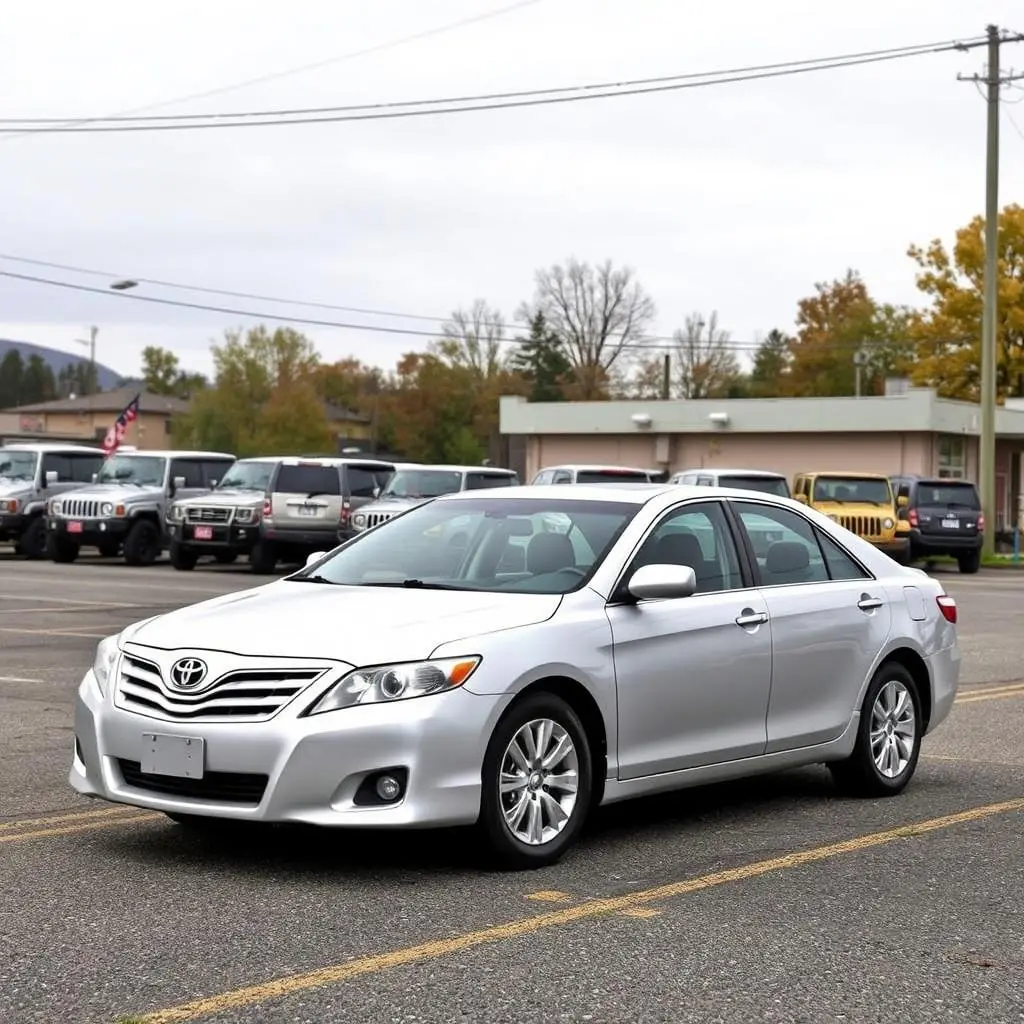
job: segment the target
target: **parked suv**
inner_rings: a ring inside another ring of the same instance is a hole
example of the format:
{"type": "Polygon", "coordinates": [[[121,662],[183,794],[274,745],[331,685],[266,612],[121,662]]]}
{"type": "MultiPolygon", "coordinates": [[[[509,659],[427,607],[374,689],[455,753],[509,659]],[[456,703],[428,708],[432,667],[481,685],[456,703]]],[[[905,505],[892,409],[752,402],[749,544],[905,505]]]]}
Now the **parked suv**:
{"type": "Polygon", "coordinates": [[[83,546],[96,547],[104,557],[113,557],[123,551],[124,562],[134,566],[149,565],[156,561],[170,540],[165,529],[166,509],[171,501],[203,493],[213,489],[235,461],[235,456],[225,453],[192,451],[146,450],[116,453],[105,460],[95,477],[93,485],[51,500],[47,512],[47,552],[53,561],[63,563],[74,562],[83,546]]]}
{"type": "Polygon", "coordinates": [[[264,502],[259,524],[259,537],[249,553],[253,571],[260,574],[271,574],[279,561],[300,561],[313,552],[330,550],[355,533],[354,516],[378,496],[395,472],[394,463],[378,460],[330,458],[308,459],[299,457],[282,459],[274,473],[264,502]]]}
{"type": "Polygon", "coordinates": [[[249,555],[260,539],[260,522],[264,504],[274,472],[283,460],[280,456],[247,458],[235,462],[212,491],[203,495],[176,501],[168,507],[165,526],[169,539],[169,558],[176,570],[193,570],[201,556],[209,555],[222,564],[233,563],[240,554],[249,555]]]}
{"type": "Polygon", "coordinates": [[[532,485],[571,484],[598,484],[643,483],[657,482],[661,475],[659,471],[634,467],[613,467],[594,465],[562,465],[542,468],[532,480],[532,485]]]}
{"type": "MultiPolygon", "coordinates": [[[[357,533],[377,526],[396,515],[433,498],[446,494],[469,490],[518,485],[520,480],[514,471],[497,467],[444,465],[398,464],[393,475],[381,493],[379,499],[363,507],[352,518],[352,528],[357,533]]],[[[346,539],[339,531],[339,539],[346,539]]]]}
{"type": "Polygon", "coordinates": [[[770,471],[743,469],[715,469],[686,470],[674,473],[667,482],[674,485],[717,486],[721,487],[751,490],[788,498],[792,496],[786,478],[780,474],[770,471]]]}
{"type": "Polygon", "coordinates": [[[798,474],[795,479],[793,489],[795,499],[816,509],[900,562],[905,564],[909,557],[910,541],[908,536],[897,528],[897,509],[907,505],[906,495],[895,500],[889,478],[877,474],[850,472],[811,472],[798,474]]]}
{"type": "Polygon", "coordinates": [[[88,484],[101,467],[104,457],[103,449],[67,444],[14,444],[0,447],[0,541],[13,542],[17,553],[31,559],[45,558],[47,540],[45,512],[48,499],[88,484]]]}
{"type": "Polygon", "coordinates": [[[968,481],[903,475],[890,478],[893,488],[908,499],[907,507],[900,509],[900,517],[909,525],[910,560],[946,555],[956,559],[962,573],[977,573],[980,567],[985,523],[978,492],[974,484],[968,481]]]}

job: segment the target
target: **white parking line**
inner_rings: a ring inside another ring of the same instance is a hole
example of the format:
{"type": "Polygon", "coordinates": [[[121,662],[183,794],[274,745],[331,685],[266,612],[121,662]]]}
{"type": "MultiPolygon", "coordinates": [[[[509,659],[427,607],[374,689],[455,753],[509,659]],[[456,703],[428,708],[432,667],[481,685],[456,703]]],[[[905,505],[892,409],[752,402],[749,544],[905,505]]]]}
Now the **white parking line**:
{"type": "Polygon", "coordinates": [[[17,683],[38,684],[42,684],[44,680],[12,676],[0,676],[0,683],[17,683]]]}
{"type": "MultiPolygon", "coordinates": [[[[86,607],[119,608],[146,607],[137,603],[129,604],[112,604],[108,602],[63,598],[50,595],[46,596],[0,593],[0,600],[36,602],[47,602],[63,604],[80,605],[86,607]]],[[[39,609],[23,609],[27,611],[35,611],[39,609]]]]}

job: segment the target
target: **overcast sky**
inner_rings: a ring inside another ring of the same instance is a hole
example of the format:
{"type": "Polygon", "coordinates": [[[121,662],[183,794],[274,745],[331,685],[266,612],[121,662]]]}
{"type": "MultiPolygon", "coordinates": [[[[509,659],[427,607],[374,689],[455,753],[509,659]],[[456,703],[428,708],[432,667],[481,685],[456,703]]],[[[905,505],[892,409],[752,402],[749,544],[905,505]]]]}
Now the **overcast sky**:
{"type": "MultiPolygon", "coordinates": [[[[691,311],[711,312],[742,343],[774,327],[791,329],[798,301],[820,281],[857,268],[880,301],[917,302],[907,245],[952,233],[983,209],[985,108],[976,88],[956,76],[983,71],[985,51],[981,49],[742,84],[526,109],[368,122],[190,132],[0,136],[0,253],[139,277],[326,303],[441,317],[481,296],[508,318],[532,291],[534,269],[570,257],[631,265],[658,305],[657,334],[670,334],[691,311]]],[[[978,36],[989,22],[1024,31],[1020,0],[864,0],[856,5],[750,0],[538,0],[494,17],[403,43],[402,38],[511,6],[513,0],[339,0],[152,2],[54,0],[46,5],[7,5],[0,48],[0,118],[110,116],[324,60],[321,68],[158,108],[164,114],[387,102],[707,71],[978,36]]],[[[137,372],[143,345],[172,347],[188,369],[210,372],[209,344],[229,326],[259,322],[0,278],[0,335],[76,351],[90,324],[98,325],[97,359],[127,374],[137,372]]],[[[387,366],[428,339],[308,327],[325,360],[352,355],[387,366]]],[[[274,313],[429,330],[431,323],[173,291],[146,284],[135,293],[274,313]]],[[[1003,110],[1001,204],[1024,200],[1024,102],[1003,110]]],[[[0,269],[104,288],[110,279],[0,261],[0,269]]],[[[1003,62],[1024,70],[1024,43],[1003,47],[1003,62]]]]}

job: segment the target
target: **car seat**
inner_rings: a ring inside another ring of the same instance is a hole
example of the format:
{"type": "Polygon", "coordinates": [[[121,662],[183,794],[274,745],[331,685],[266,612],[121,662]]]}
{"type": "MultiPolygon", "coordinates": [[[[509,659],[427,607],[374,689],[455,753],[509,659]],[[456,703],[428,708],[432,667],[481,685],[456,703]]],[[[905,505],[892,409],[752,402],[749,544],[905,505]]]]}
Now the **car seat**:
{"type": "Polygon", "coordinates": [[[526,554],[526,570],[534,575],[554,573],[562,569],[575,567],[575,553],[571,542],[566,535],[554,533],[541,533],[534,536],[528,544],[526,554]]]}
{"type": "Polygon", "coordinates": [[[810,558],[807,546],[803,543],[795,541],[774,542],[768,549],[764,571],[762,572],[763,582],[768,585],[778,585],[805,582],[810,581],[810,558]]]}

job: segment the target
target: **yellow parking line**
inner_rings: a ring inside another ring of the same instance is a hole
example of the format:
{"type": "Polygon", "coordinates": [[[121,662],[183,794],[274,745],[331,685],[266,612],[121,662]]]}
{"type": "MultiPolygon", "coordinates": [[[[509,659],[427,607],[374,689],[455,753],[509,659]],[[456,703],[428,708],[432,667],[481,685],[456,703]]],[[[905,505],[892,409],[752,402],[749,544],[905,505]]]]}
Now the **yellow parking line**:
{"type": "Polygon", "coordinates": [[[1017,680],[1015,681],[1008,681],[992,685],[977,684],[967,688],[961,688],[958,693],[958,697],[969,697],[978,694],[1017,690],[1024,687],[1024,680],[1017,680]]]}
{"type": "Polygon", "coordinates": [[[58,815],[54,815],[38,818],[13,820],[0,823],[0,830],[17,829],[42,825],[58,824],[71,821],[112,817],[136,812],[137,808],[126,806],[115,806],[58,815]]]}
{"type": "Polygon", "coordinates": [[[968,695],[958,697],[954,703],[961,704],[997,699],[1017,697],[1024,696],[1024,683],[1013,687],[994,688],[983,692],[972,693],[968,695]]]}
{"type": "Polygon", "coordinates": [[[992,816],[1024,810],[1024,799],[1014,799],[891,829],[710,874],[615,897],[592,900],[507,923],[362,958],[229,991],[131,1018],[137,1024],[176,1024],[329,985],[336,984],[410,964],[438,959],[477,947],[518,938],[547,928],[560,927],[587,919],[605,917],[727,883],[738,882],[856,852],[992,816]]]}
{"type": "Polygon", "coordinates": [[[45,828],[33,831],[17,833],[6,835],[0,835],[0,843],[11,843],[37,839],[70,835],[100,829],[154,820],[164,818],[164,814],[147,812],[130,816],[52,828],[45,828]]]}

